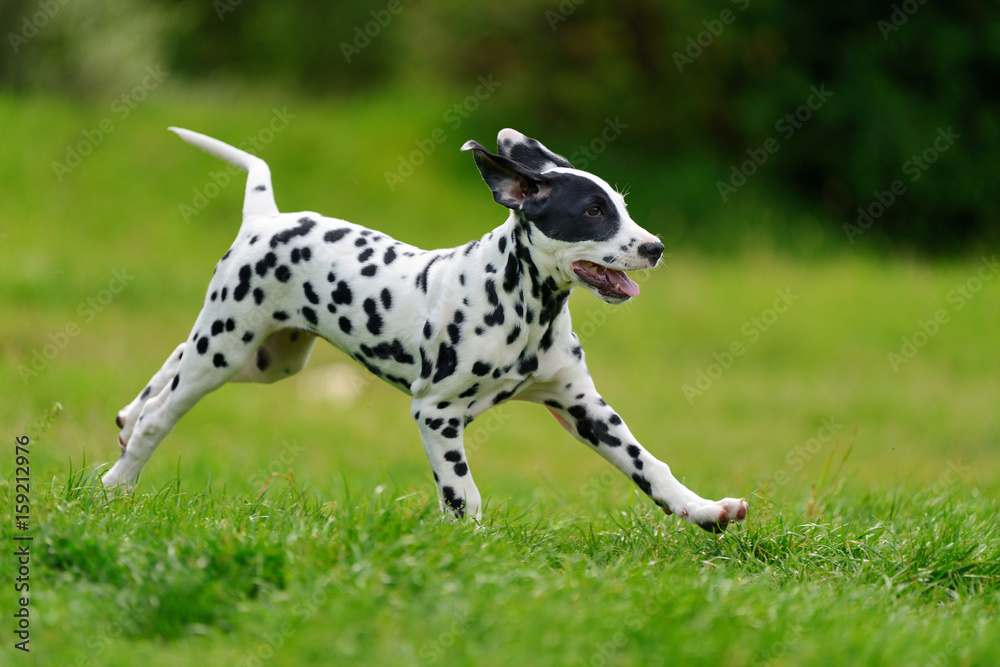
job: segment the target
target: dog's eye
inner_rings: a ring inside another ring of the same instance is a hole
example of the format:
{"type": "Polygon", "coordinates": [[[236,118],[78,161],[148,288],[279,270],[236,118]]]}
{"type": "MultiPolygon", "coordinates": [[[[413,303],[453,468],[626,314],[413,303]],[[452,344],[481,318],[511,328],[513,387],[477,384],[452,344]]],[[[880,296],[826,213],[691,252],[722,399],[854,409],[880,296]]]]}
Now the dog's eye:
{"type": "Polygon", "coordinates": [[[589,216],[594,217],[598,216],[602,214],[602,210],[599,206],[595,205],[587,209],[585,213],[589,216]]]}

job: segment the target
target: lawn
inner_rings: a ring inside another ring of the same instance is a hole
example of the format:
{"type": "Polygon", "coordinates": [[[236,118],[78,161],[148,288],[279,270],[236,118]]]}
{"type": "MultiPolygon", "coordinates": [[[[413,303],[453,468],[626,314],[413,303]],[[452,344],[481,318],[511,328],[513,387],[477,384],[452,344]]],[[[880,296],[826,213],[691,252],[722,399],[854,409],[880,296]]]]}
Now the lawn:
{"type": "MultiPolygon", "coordinates": [[[[416,98],[405,116],[391,101],[279,106],[244,100],[194,100],[166,93],[125,117],[102,105],[0,96],[0,114],[12,129],[0,148],[0,370],[0,412],[10,453],[0,469],[3,637],[3,664],[83,665],[520,664],[626,665],[997,664],[1000,596],[1000,387],[997,330],[1000,294],[993,256],[933,263],[879,255],[866,242],[826,237],[792,207],[773,210],[747,192],[740,206],[705,205],[734,231],[721,252],[697,251],[676,228],[696,225],[698,191],[672,194],[615,159],[613,147],[590,169],[632,189],[632,216],[668,241],[666,265],[638,278],[643,293],[629,305],[614,309],[581,292],[570,303],[596,385],[647,448],[705,497],[746,496],[752,508],[748,522],[716,537],[663,515],[625,479],[571,438],[538,406],[508,403],[476,420],[465,433],[469,460],[487,504],[482,527],[442,519],[406,397],[323,345],[303,373],[275,386],[228,385],[199,404],[164,442],[132,496],[106,500],[95,486],[99,471],[118,455],[114,419],[190,329],[212,269],[237,229],[243,182],[227,178],[221,163],[182,143],[163,128],[179,124],[235,142],[258,137],[283,210],[314,210],[366,224],[423,247],[457,245],[501,223],[504,217],[459,146],[467,138],[490,138],[472,119],[391,190],[386,179],[420,138],[431,136],[448,104],[416,98]],[[16,537],[30,534],[30,656],[14,649],[16,537]],[[31,483],[28,531],[15,529],[14,439],[29,436],[31,483]],[[779,250],[751,237],[761,216],[792,238],[779,250]]],[[[703,184],[686,183],[714,197],[713,171],[703,184]]]]}

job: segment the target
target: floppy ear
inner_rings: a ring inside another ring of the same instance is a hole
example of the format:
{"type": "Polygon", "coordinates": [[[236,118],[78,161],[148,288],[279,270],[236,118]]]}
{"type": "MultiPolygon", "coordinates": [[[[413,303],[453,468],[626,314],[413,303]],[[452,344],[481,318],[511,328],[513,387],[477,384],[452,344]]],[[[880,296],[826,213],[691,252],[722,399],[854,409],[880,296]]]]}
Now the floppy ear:
{"type": "Polygon", "coordinates": [[[510,128],[505,128],[498,133],[497,141],[499,155],[507,158],[540,172],[553,167],[573,168],[572,164],[562,156],[551,151],[538,141],[510,128]]]}
{"type": "Polygon", "coordinates": [[[546,179],[538,173],[522,164],[501,156],[491,154],[477,142],[471,140],[462,145],[461,151],[473,151],[475,161],[484,180],[493,193],[495,200],[502,205],[513,210],[521,210],[526,201],[538,195],[546,179]]]}

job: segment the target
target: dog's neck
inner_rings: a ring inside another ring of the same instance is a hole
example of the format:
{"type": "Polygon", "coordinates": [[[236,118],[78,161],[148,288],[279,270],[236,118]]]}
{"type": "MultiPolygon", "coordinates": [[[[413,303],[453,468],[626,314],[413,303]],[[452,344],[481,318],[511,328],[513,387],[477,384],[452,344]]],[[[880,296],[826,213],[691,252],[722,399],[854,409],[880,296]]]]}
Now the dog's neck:
{"type": "Polygon", "coordinates": [[[560,276],[554,258],[543,252],[532,243],[541,233],[518,214],[513,211],[505,223],[479,239],[455,249],[455,256],[464,256],[468,261],[459,280],[468,285],[480,284],[486,293],[487,323],[502,316],[504,328],[510,332],[519,327],[531,339],[536,331],[542,347],[547,348],[552,342],[552,322],[560,315],[574,285],[568,278],[560,276]]]}

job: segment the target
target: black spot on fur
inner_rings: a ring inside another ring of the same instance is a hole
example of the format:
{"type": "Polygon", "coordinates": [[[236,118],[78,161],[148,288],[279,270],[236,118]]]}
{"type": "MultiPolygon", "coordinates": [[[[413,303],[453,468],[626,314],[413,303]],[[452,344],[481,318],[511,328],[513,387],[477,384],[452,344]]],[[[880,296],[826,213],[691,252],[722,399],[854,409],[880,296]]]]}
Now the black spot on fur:
{"type": "Polygon", "coordinates": [[[534,372],[538,367],[538,358],[534,354],[527,357],[523,357],[518,360],[517,370],[519,374],[528,374],[534,372]]]}
{"type": "Polygon", "coordinates": [[[389,247],[384,254],[383,261],[386,266],[391,263],[395,260],[397,256],[395,251],[393,247],[389,247]]]}
{"type": "Polygon", "coordinates": [[[369,264],[360,269],[360,274],[367,277],[371,277],[375,275],[378,270],[378,266],[374,264],[369,264]]]}
{"type": "Polygon", "coordinates": [[[304,217],[299,219],[297,226],[283,231],[273,235],[270,241],[270,246],[272,249],[276,247],[280,244],[286,244],[294,238],[307,235],[316,224],[314,220],[304,217]]]}
{"type": "Polygon", "coordinates": [[[268,252],[263,258],[256,263],[255,269],[257,274],[261,277],[265,277],[269,269],[277,265],[277,255],[273,252],[268,252]]]}
{"type": "Polygon", "coordinates": [[[254,289],[253,294],[256,305],[260,305],[263,300],[265,295],[262,289],[258,287],[254,289]]]}
{"type": "Polygon", "coordinates": [[[285,321],[285,320],[289,319],[289,315],[283,311],[275,311],[273,314],[274,319],[281,321],[285,321]]]}
{"type": "Polygon", "coordinates": [[[462,461],[462,453],[458,450],[450,450],[444,454],[444,458],[446,461],[454,463],[462,461]]]}
{"type": "Polygon", "coordinates": [[[421,366],[420,378],[426,378],[430,377],[433,370],[433,365],[422,347],[420,348],[421,366]]]}
{"type": "Polygon", "coordinates": [[[341,229],[331,230],[326,232],[323,238],[325,242],[332,243],[336,242],[340,240],[347,234],[350,232],[350,228],[339,228],[341,229]]]}
{"type": "Polygon", "coordinates": [[[250,282],[252,275],[252,270],[249,264],[246,264],[241,267],[239,271],[239,278],[240,282],[234,290],[233,295],[235,300],[239,302],[246,296],[250,288],[250,282]]]}
{"type": "MultiPolygon", "coordinates": [[[[357,238],[354,245],[359,248],[364,246],[367,244],[367,240],[364,238],[357,238]]],[[[366,235],[365,234],[364,231],[361,232],[362,236],[366,235]]]]}
{"type": "Polygon", "coordinates": [[[211,335],[218,335],[222,332],[224,328],[224,324],[222,320],[217,320],[213,322],[211,329],[211,335]]]}
{"type": "Polygon", "coordinates": [[[352,301],[352,293],[348,285],[344,281],[340,281],[338,284],[336,289],[331,293],[331,297],[334,303],[340,305],[349,305],[352,301]]]}
{"type": "Polygon", "coordinates": [[[472,370],[473,374],[481,377],[489,374],[492,369],[492,365],[486,362],[482,361],[476,361],[473,365],[472,370]]]}
{"type": "Polygon", "coordinates": [[[451,509],[458,518],[463,518],[465,514],[465,500],[460,498],[456,497],[455,490],[450,486],[446,486],[442,488],[442,492],[445,503],[451,509]]]}
{"type": "Polygon", "coordinates": [[[459,393],[459,398],[466,398],[474,396],[478,393],[479,385],[477,382],[470,387],[464,391],[460,395],[459,393]]]}
{"type": "Polygon", "coordinates": [[[484,316],[483,321],[487,326],[493,326],[503,324],[505,318],[503,306],[500,302],[496,289],[495,281],[490,277],[485,283],[485,289],[488,303],[495,308],[484,316]]]}
{"type": "Polygon", "coordinates": [[[427,286],[428,274],[431,267],[436,261],[442,257],[441,255],[437,255],[432,258],[418,275],[415,282],[415,286],[420,289],[423,293],[427,293],[427,286]]]}
{"type": "Polygon", "coordinates": [[[255,193],[256,192],[261,192],[266,190],[266,186],[264,185],[259,185],[254,188],[255,193]]]}
{"type": "Polygon", "coordinates": [[[220,301],[225,301],[227,297],[228,292],[228,288],[227,287],[223,287],[221,291],[220,297],[220,301]]]}
{"type": "Polygon", "coordinates": [[[254,333],[250,331],[246,331],[248,332],[245,332],[242,338],[242,342],[246,344],[250,343],[254,338],[254,333]]]}
{"type": "Polygon", "coordinates": [[[441,433],[442,437],[449,439],[453,439],[458,437],[459,433],[456,427],[452,426],[447,426],[441,433]]]}
{"type": "Polygon", "coordinates": [[[373,255],[375,251],[373,248],[369,247],[359,254],[357,259],[359,263],[365,262],[373,255]]]}
{"type": "Polygon", "coordinates": [[[311,304],[315,305],[319,304],[320,299],[309,282],[304,282],[303,285],[304,293],[307,299],[311,304]]]}
{"type": "Polygon", "coordinates": [[[392,303],[392,298],[391,293],[388,288],[384,288],[380,294],[380,299],[384,310],[390,310],[392,303]]]}
{"type": "Polygon", "coordinates": [[[444,343],[440,343],[435,369],[435,373],[432,382],[436,383],[452,375],[457,368],[458,360],[456,349],[444,343]]]}
{"type": "Polygon", "coordinates": [[[381,317],[377,311],[377,306],[373,298],[366,298],[363,304],[364,311],[368,316],[368,320],[366,324],[367,329],[374,335],[379,335],[382,330],[383,322],[381,317]]]}
{"type": "Polygon", "coordinates": [[[570,406],[567,411],[575,420],[579,435],[596,447],[601,443],[611,447],[617,447],[621,445],[620,439],[610,433],[608,424],[602,420],[591,417],[583,405],[570,406]]]}
{"type": "Polygon", "coordinates": [[[220,353],[216,353],[213,358],[213,365],[216,367],[224,367],[229,366],[227,362],[224,355],[220,353]]]}
{"type": "MultiPolygon", "coordinates": [[[[462,462],[455,465],[454,470],[455,474],[459,477],[465,476],[468,472],[468,467],[466,463],[462,462]]],[[[444,435],[444,432],[441,434],[444,435]]]]}
{"type": "Polygon", "coordinates": [[[269,366],[271,362],[271,356],[265,348],[262,347],[257,350],[256,363],[257,368],[261,371],[265,371],[269,366]]]}
{"type": "Polygon", "coordinates": [[[651,496],[651,485],[649,481],[642,475],[638,473],[633,473],[631,477],[637,486],[646,494],[651,496]]]}
{"type": "Polygon", "coordinates": [[[275,271],[275,275],[276,279],[283,283],[288,281],[291,276],[291,271],[287,265],[280,265],[275,271]]]}
{"type": "Polygon", "coordinates": [[[315,326],[318,325],[318,321],[317,316],[315,310],[309,307],[303,307],[301,311],[304,318],[311,324],[315,326]]]}
{"type": "Polygon", "coordinates": [[[176,390],[177,387],[179,383],[179,373],[175,375],[171,384],[171,390],[176,390]]]}
{"type": "Polygon", "coordinates": [[[432,328],[429,320],[425,322],[423,328],[423,335],[425,339],[430,339],[432,335],[432,328]]]}
{"type": "Polygon", "coordinates": [[[202,337],[197,343],[197,351],[202,355],[206,353],[209,345],[209,341],[207,337],[202,337]]]}
{"type": "Polygon", "coordinates": [[[350,334],[352,329],[352,325],[350,321],[347,317],[341,316],[338,321],[339,327],[345,334],[350,334]]]}

